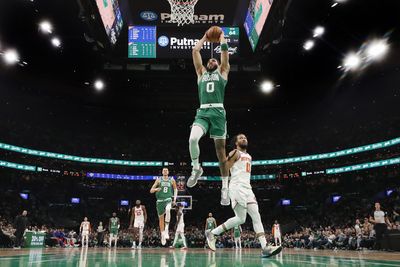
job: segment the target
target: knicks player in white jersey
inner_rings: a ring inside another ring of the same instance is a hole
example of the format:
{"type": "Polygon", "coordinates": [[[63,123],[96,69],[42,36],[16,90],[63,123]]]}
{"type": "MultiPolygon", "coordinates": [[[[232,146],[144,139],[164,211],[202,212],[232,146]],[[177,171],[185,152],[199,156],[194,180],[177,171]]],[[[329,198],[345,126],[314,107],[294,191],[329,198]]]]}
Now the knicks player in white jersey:
{"type": "Polygon", "coordinates": [[[89,236],[91,228],[90,223],[87,217],[84,217],[84,221],[82,222],[80,226],[81,242],[81,246],[84,247],[84,246],[88,247],[89,236]]]}
{"type": "Polygon", "coordinates": [[[281,246],[267,246],[264,230],[259,211],[257,202],[250,183],[252,158],[247,152],[248,141],[244,134],[239,134],[232,139],[237,149],[230,151],[227,162],[227,166],[230,170],[231,176],[229,186],[229,195],[235,216],[229,219],[221,225],[214,229],[206,231],[207,241],[209,248],[214,251],[216,250],[216,236],[220,235],[224,232],[245,223],[248,212],[252,220],[253,227],[261,245],[262,251],[262,257],[271,257],[281,252],[282,248],[281,246]]]}
{"type": "Polygon", "coordinates": [[[135,207],[132,210],[132,212],[130,220],[130,227],[128,228],[132,229],[133,228],[134,239],[133,243],[132,248],[136,248],[136,242],[138,239],[138,249],[142,249],[141,248],[143,237],[143,233],[144,227],[147,221],[147,214],[146,209],[144,205],[141,205],[141,201],[137,199],[135,207]]]}
{"type": "Polygon", "coordinates": [[[181,250],[187,250],[187,246],[186,241],[184,234],[184,226],[185,228],[184,220],[183,207],[182,203],[177,203],[176,209],[177,211],[177,220],[175,236],[172,246],[172,248],[174,248],[178,240],[179,236],[181,237],[183,244],[183,248],[182,246],[181,250]]]}
{"type": "Polygon", "coordinates": [[[273,229],[272,230],[275,242],[275,245],[277,246],[279,245],[280,247],[282,242],[281,239],[281,233],[280,226],[277,220],[275,220],[275,222],[273,226],[273,229]]]}

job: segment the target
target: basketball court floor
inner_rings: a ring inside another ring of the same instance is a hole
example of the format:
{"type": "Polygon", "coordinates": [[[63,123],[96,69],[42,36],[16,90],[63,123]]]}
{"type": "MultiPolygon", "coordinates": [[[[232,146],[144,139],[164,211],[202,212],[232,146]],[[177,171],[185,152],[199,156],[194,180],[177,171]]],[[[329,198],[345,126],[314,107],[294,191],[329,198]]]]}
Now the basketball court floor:
{"type": "Polygon", "coordinates": [[[0,250],[0,267],[17,266],[116,266],[122,267],[125,266],[151,267],[149,266],[172,267],[195,266],[213,266],[217,267],[234,266],[326,266],[400,266],[400,253],[365,251],[358,252],[352,251],[334,251],[330,250],[320,251],[287,249],[277,256],[267,259],[261,259],[258,249],[244,249],[240,251],[232,249],[227,249],[219,250],[215,253],[205,249],[190,249],[187,251],[175,250],[163,248],[157,249],[144,249],[140,250],[122,249],[92,248],[86,249],[76,248],[70,249],[51,248],[49,249],[24,249],[18,250],[6,249],[0,250]]]}

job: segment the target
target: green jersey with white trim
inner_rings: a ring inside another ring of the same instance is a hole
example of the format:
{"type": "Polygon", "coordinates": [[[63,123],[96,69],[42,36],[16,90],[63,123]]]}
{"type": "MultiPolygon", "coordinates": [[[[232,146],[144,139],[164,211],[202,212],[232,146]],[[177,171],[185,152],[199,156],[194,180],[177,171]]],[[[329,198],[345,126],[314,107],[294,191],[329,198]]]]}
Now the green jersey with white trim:
{"type": "Polygon", "coordinates": [[[156,196],[157,200],[163,200],[172,198],[173,194],[172,178],[168,178],[168,180],[164,180],[162,176],[160,179],[159,187],[162,189],[160,191],[156,192],[156,196]]]}
{"type": "Polygon", "coordinates": [[[198,89],[200,104],[207,104],[214,103],[223,104],[224,102],[225,89],[227,82],[221,75],[218,69],[214,70],[216,71],[210,72],[206,71],[198,80],[198,89]]]}
{"type": "Polygon", "coordinates": [[[207,218],[207,230],[210,230],[208,229],[213,230],[215,228],[216,228],[215,222],[214,218],[207,218]]]}

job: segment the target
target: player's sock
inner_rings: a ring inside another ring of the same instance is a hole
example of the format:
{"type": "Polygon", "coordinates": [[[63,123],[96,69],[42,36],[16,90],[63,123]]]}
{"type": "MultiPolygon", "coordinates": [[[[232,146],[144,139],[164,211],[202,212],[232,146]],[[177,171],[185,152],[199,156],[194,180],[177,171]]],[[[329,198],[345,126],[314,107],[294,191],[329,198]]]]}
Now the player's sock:
{"type": "Polygon", "coordinates": [[[222,188],[228,188],[228,184],[229,178],[228,176],[224,177],[221,177],[222,181],[222,188]]]}
{"type": "Polygon", "coordinates": [[[193,167],[194,169],[198,169],[200,168],[199,159],[200,152],[199,143],[200,138],[204,135],[204,131],[201,127],[197,125],[193,125],[191,131],[189,139],[189,148],[190,154],[192,161],[193,167]]]}
{"type": "Polygon", "coordinates": [[[193,169],[197,169],[196,170],[200,169],[200,167],[199,158],[198,158],[193,159],[192,157],[192,161],[193,169]]]}
{"type": "Polygon", "coordinates": [[[260,242],[261,246],[261,248],[264,248],[266,245],[267,244],[265,236],[264,230],[259,211],[258,206],[256,203],[253,203],[248,205],[247,210],[252,219],[253,224],[253,228],[260,242]]]}
{"type": "Polygon", "coordinates": [[[140,247],[143,239],[143,229],[140,229],[139,232],[139,245],[140,247]]]}
{"type": "Polygon", "coordinates": [[[176,243],[178,239],[178,235],[179,236],[176,232],[172,246],[173,247],[175,247],[176,243]]]}
{"type": "Polygon", "coordinates": [[[228,230],[234,228],[232,227],[238,226],[244,223],[245,223],[246,219],[247,212],[245,208],[237,204],[234,210],[236,216],[229,219],[224,223],[211,231],[211,233],[215,235],[219,235],[224,232],[228,230]]]}
{"type": "Polygon", "coordinates": [[[186,247],[187,247],[186,240],[184,234],[185,233],[181,233],[180,235],[182,239],[183,243],[183,246],[186,247]]]}
{"type": "Polygon", "coordinates": [[[267,244],[264,232],[260,233],[255,235],[259,236],[258,237],[259,241],[261,245],[261,249],[262,248],[266,247],[267,244]]]}

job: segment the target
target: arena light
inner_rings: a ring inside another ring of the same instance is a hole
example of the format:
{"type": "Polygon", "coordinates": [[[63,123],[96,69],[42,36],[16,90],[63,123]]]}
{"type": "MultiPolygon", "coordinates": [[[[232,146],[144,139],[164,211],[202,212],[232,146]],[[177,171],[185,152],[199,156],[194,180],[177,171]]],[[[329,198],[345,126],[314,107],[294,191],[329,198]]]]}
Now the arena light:
{"type": "Polygon", "coordinates": [[[319,37],[323,35],[325,31],[325,28],[321,26],[317,26],[314,30],[313,33],[313,37],[315,38],[319,37]]]}
{"type": "Polygon", "coordinates": [[[27,193],[21,193],[19,194],[22,199],[27,200],[29,199],[29,194],[27,193]]]}
{"type": "Polygon", "coordinates": [[[281,206],[290,206],[291,204],[291,199],[281,199],[281,206]]]}
{"type": "Polygon", "coordinates": [[[129,200],[120,200],[120,206],[129,206],[129,200]]]}
{"type": "Polygon", "coordinates": [[[19,56],[16,50],[12,49],[8,49],[10,50],[6,50],[3,55],[4,60],[8,65],[12,65],[18,63],[19,61],[19,56]]]}
{"type": "Polygon", "coordinates": [[[313,40],[308,40],[304,43],[303,48],[307,51],[311,50],[313,47],[314,47],[315,43],[313,40]]]}
{"type": "Polygon", "coordinates": [[[337,203],[341,198],[341,196],[339,195],[335,195],[333,196],[332,197],[332,203],[337,203]]]}
{"type": "Polygon", "coordinates": [[[101,80],[96,80],[94,83],[94,88],[98,91],[102,91],[104,89],[105,85],[103,81],[101,80]]]}
{"type": "Polygon", "coordinates": [[[48,21],[42,21],[39,25],[40,30],[45,34],[51,34],[53,30],[53,28],[52,24],[48,21]]]}
{"type": "Polygon", "coordinates": [[[261,86],[261,90],[262,92],[267,94],[272,92],[274,88],[274,84],[270,81],[264,81],[261,86]]]}
{"type": "Polygon", "coordinates": [[[59,38],[55,37],[51,39],[51,42],[53,46],[59,48],[61,45],[61,40],[59,38]]]}
{"type": "Polygon", "coordinates": [[[353,53],[350,53],[344,58],[343,65],[346,69],[347,70],[354,70],[360,67],[362,61],[361,57],[357,54],[353,53]]]}
{"type": "Polygon", "coordinates": [[[79,204],[80,202],[80,198],[79,198],[73,197],[75,198],[71,198],[71,203],[74,204],[79,204]]]}
{"type": "Polygon", "coordinates": [[[365,51],[368,58],[372,60],[378,60],[384,57],[387,53],[389,49],[389,46],[386,40],[382,39],[380,40],[374,40],[369,43],[365,51]]]}
{"type": "Polygon", "coordinates": [[[395,191],[391,189],[390,189],[388,190],[386,190],[386,196],[388,197],[395,191]]]}

